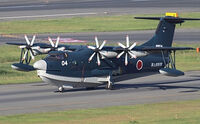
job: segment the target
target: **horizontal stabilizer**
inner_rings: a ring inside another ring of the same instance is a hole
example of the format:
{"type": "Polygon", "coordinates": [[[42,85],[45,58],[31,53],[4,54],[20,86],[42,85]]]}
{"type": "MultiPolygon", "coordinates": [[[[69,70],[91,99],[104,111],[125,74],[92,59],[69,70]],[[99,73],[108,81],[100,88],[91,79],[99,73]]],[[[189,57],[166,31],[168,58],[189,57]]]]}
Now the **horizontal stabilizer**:
{"type": "Polygon", "coordinates": [[[135,19],[141,19],[154,20],[160,20],[162,18],[166,20],[184,20],[182,21],[187,20],[200,20],[200,18],[184,18],[174,17],[170,17],[166,16],[168,17],[135,17],[135,19]]]}
{"type": "Polygon", "coordinates": [[[182,23],[187,20],[200,20],[200,18],[182,18],[176,17],[166,16],[164,17],[135,17],[135,19],[141,19],[154,20],[163,20],[173,23],[182,23]]]}

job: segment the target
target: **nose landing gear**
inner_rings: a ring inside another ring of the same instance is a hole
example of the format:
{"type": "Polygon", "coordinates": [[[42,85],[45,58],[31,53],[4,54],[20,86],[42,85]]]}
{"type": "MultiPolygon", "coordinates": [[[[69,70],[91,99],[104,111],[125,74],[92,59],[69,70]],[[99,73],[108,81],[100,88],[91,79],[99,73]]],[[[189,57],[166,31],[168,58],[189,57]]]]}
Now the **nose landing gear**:
{"type": "Polygon", "coordinates": [[[65,91],[64,90],[64,89],[61,85],[59,88],[58,86],[58,91],[61,92],[65,91]]]}

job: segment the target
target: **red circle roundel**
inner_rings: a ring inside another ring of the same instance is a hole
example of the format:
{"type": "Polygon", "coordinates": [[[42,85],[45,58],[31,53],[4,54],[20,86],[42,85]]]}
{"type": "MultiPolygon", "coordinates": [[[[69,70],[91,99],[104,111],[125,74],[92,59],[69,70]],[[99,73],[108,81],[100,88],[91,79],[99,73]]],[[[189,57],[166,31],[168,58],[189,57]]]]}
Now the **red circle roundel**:
{"type": "Polygon", "coordinates": [[[136,66],[137,70],[141,70],[143,66],[143,62],[140,60],[138,60],[136,64],[136,66]]]}

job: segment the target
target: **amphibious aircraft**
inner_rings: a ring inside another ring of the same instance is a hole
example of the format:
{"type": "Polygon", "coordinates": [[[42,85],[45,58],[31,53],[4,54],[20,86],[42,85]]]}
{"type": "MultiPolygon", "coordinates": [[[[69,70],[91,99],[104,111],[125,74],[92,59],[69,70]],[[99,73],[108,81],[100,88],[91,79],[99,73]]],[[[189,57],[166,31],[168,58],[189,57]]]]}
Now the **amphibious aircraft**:
{"type": "Polygon", "coordinates": [[[25,34],[25,39],[28,44],[22,43],[7,43],[13,45],[19,45],[19,48],[21,48],[21,55],[19,63],[12,64],[12,68],[17,70],[24,71],[31,71],[36,70],[39,77],[45,82],[47,82],[57,86],[59,91],[63,91],[65,87],[66,88],[77,88],[75,87],[93,88],[97,87],[101,85],[106,85],[106,89],[113,89],[114,84],[119,81],[151,75],[159,73],[170,76],[179,76],[184,75],[184,72],[176,69],[175,58],[175,52],[178,50],[191,50],[194,48],[186,47],[172,47],[172,43],[176,24],[181,24],[187,20],[200,20],[196,18],[182,18],[178,17],[177,13],[166,13],[165,17],[134,17],[138,19],[159,20],[159,23],[155,32],[155,34],[150,40],[146,42],[141,45],[137,45],[136,43],[130,44],[128,34],[126,37],[125,45],[121,43],[118,43],[118,46],[105,46],[106,42],[107,41],[103,41],[100,45],[96,36],[95,38],[96,46],[72,45],[59,45],[59,36],[57,39],[55,45],[51,38],[48,38],[51,45],[44,43],[34,43],[36,36],[33,36],[32,41],[29,41],[28,37],[25,34]],[[33,66],[29,64],[31,60],[35,56],[40,54],[48,54],[45,58],[35,62],[33,66]]]}

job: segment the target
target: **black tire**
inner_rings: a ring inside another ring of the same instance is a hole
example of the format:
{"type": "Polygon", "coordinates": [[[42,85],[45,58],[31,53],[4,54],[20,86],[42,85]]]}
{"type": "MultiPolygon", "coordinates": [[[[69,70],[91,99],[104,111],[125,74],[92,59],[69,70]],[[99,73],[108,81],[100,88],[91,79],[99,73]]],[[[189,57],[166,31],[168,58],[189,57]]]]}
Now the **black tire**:
{"type": "Polygon", "coordinates": [[[105,90],[113,90],[114,88],[113,84],[110,84],[110,86],[107,84],[105,88],[107,89],[105,90]]]}
{"type": "Polygon", "coordinates": [[[86,90],[93,90],[97,87],[86,87],[86,90]]]}
{"type": "Polygon", "coordinates": [[[63,92],[64,90],[64,88],[63,87],[59,87],[58,90],[59,92],[63,92]]]}

